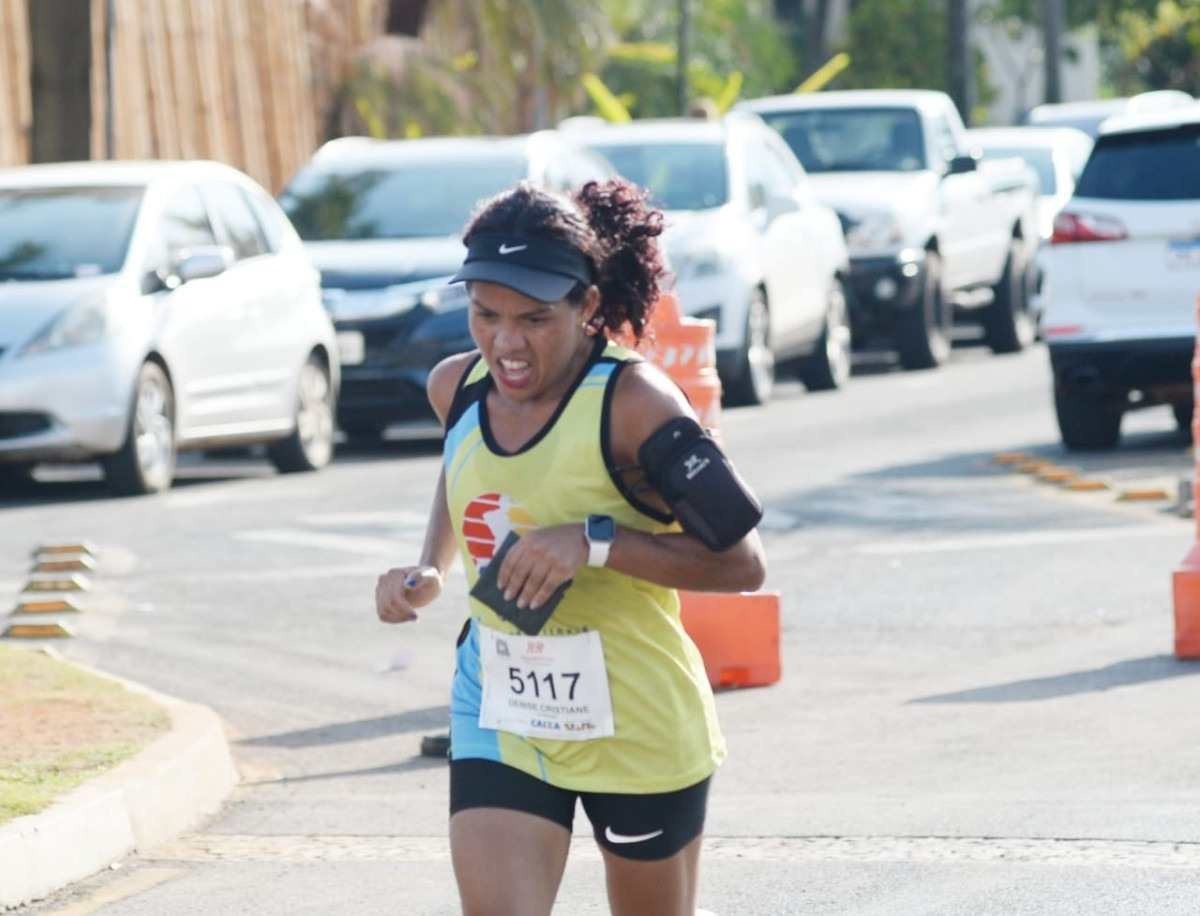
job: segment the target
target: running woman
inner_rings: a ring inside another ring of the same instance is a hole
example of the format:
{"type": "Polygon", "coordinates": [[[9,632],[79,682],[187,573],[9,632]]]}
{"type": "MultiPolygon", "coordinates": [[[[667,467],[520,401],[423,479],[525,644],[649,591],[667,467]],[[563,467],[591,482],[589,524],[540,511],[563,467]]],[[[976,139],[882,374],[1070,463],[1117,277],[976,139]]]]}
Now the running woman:
{"type": "MultiPolygon", "coordinates": [[[[430,375],[427,394],[445,430],[444,457],[420,563],[384,573],[375,589],[378,617],[389,624],[408,621],[437,598],[457,552],[473,586],[510,532],[520,536],[498,566],[495,586],[522,611],[540,609],[569,582],[541,631],[531,636],[474,597],[459,638],[451,702],[450,843],[464,914],[550,914],[566,863],[576,801],[581,801],[603,855],[611,912],[620,916],[691,916],[695,912],[699,854],[710,779],[726,752],[701,658],[681,625],[677,588],[732,592],[759,588],[766,572],[757,532],[738,531],[719,552],[676,524],[645,466],[642,446],[657,432],[695,418],[687,399],[666,375],[609,337],[643,335],[664,274],[658,244],[663,220],[637,187],[619,180],[585,185],[572,198],[521,185],[483,204],[465,231],[466,260],[455,279],[468,284],[470,331],[478,350],[443,360],[430,375]]],[[[690,480],[697,462],[677,479],[690,480]]]]}

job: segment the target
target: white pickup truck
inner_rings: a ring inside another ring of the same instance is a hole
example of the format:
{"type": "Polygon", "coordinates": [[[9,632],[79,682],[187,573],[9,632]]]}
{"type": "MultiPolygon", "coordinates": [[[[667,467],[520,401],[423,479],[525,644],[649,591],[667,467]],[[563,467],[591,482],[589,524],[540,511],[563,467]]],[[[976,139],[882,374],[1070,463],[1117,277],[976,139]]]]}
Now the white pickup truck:
{"type": "Polygon", "coordinates": [[[906,369],[933,368],[949,356],[952,323],[956,319],[980,323],[994,352],[1014,352],[1030,344],[1036,335],[1036,319],[1030,312],[1030,293],[1035,275],[1034,256],[1039,241],[1036,177],[1020,159],[984,161],[967,144],[964,127],[950,96],[936,91],[874,90],[797,94],[756,99],[738,106],[757,113],[782,135],[807,170],[815,197],[839,212],[850,255],[851,310],[855,348],[893,346],[906,369]]]}

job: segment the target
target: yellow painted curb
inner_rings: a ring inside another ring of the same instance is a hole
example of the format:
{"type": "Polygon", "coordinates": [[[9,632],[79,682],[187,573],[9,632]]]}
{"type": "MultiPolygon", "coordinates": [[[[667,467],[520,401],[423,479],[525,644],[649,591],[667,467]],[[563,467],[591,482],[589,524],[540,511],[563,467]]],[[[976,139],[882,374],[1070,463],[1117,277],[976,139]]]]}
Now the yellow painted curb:
{"type": "Polygon", "coordinates": [[[91,584],[90,580],[81,574],[71,574],[69,575],[54,575],[47,577],[30,579],[24,587],[24,592],[65,592],[86,591],[90,590],[91,584]]]}
{"type": "Polygon", "coordinates": [[[1089,492],[1100,491],[1109,489],[1108,484],[1102,481],[1093,479],[1078,479],[1065,485],[1065,489],[1076,492],[1089,492]]]}
{"type": "Polygon", "coordinates": [[[32,639],[55,638],[65,638],[74,636],[73,631],[66,625],[60,622],[44,623],[26,623],[22,622],[9,625],[0,636],[7,638],[27,638],[32,639]]]}
{"type": "Polygon", "coordinates": [[[96,568],[96,562],[89,556],[81,554],[68,557],[41,558],[37,560],[32,570],[35,573],[86,572],[93,572],[96,568]]]}
{"type": "Polygon", "coordinates": [[[77,603],[65,598],[38,598],[34,599],[27,599],[20,601],[12,612],[13,615],[22,614],[69,613],[78,613],[82,611],[82,607],[77,603]]]}
{"type": "Polygon", "coordinates": [[[1030,456],[1022,452],[1002,452],[994,455],[992,459],[993,463],[1000,465],[1015,465],[1032,460],[1030,456]]]}
{"type": "Polygon", "coordinates": [[[1035,474],[1043,470],[1054,466],[1048,462],[1038,459],[1031,459],[1018,464],[1014,466],[1018,472],[1028,474],[1035,474]]]}
{"type": "Polygon", "coordinates": [[[1055,484],[1067,484],[1074,481],[1078,478],[1078,472],[1074,470],[1065,468],[1053,467],[1042,471],[1037,474],[1037,478],[1043,482],[1055,484]]]}
{"type": "Polygon", "coordinates": [[[1122,490],[1116,498],[1120,501],[1153,501],[1166,500],[1170,498],[1169,494],[1162,488],[1147,488],[1143,489],[1134,489],[1122,490]]]}
{"type": "Polygon", "coordinates": [[[79,554],[94,555],[95,551],[91,544],[82,541],[71,543],[45,544],[37,546],[34,550],[32,556],[36,558],[42,555],[74,555],[79,554]]]}

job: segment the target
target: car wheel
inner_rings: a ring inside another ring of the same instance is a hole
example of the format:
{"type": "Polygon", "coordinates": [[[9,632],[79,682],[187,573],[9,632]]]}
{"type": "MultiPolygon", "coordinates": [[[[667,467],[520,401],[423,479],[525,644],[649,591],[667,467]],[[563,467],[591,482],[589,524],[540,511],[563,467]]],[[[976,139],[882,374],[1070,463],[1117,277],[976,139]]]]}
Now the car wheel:
{"type": "Polygon", "coordinates": [[[930,250],[926,255],[925,272],[921,301],[898,318],[896,333],[896,344],[901,365],[906,369],[913,370],[936,368],[948,359],[950,352],[950,310],[942,288],[940,255],[930,250]]]}
{"type": "Polygon", "coordinates": [[[155,362],[145,362],[139,372],[125,440],[120,449],[103,460],[105,479],[110,489],[117,495],[142,495],[164,491],[170,487],[173,479],[176,455],[175,436],[175,410],[172,387],[163,369],[155,362]]]}
{"type": "Polygon", "coordinates": [[[334,419],[334,394],[328,369],[320,358],[314,355],[309,358],[302,368],[298,381],[294,428],[289,436],[268,446],[268,458],[282,474],[317,470],[328,464],[333,455],[334,419]]]}
{"type": "Polygon", "coordinates": [[[1123,411],[1121,401],[1111,395],[1086,394],[1059,387],[1055,393],[1055,408],[1063,445],[1070,450],[1107,450],[1115,448],[1119,442],[1123,411]]]}
{"type": "Polygon", "coordinates": [[[768,307],[762,290],[756,288],[748,306],[745,331],[736,374],[726,385],[726,402],[731,405],[756,405],[765,403],[770,398],[775,378],[775,358],[770,346],[770,323],[768,307]]]}
{"type": "Polygon", "coordinates": [[[841,278],[835,278],[831,287],[824,328],[813,353],[800,364],[799,375],[808,390],[813,391],[831,390],[842,387],[849,378],[851,370],[851,346],[852,336],[845,289],[841,278]]]}
{"type": "Polygon", "coordinates": [[[1194,401],[1190,399],[1189,400],[1172,404],[1172,409],[1177,426],[1179,430],[1186,432],[1190,435],[1192,430],[1194,405],[1194,401]]]}
{"type": "Polygon", "coordinates": [[[983,320],[986,342],[994,353],[1009,353],[1021,351],[1033,343],[1037,335],[1036,323],[1029,310],[1031,272],[1022,261],[1022,250],[1019,240],[1014,239],[1011,244],[1001,279],[994,289],[994,299],[984,312],[983,320]]]}

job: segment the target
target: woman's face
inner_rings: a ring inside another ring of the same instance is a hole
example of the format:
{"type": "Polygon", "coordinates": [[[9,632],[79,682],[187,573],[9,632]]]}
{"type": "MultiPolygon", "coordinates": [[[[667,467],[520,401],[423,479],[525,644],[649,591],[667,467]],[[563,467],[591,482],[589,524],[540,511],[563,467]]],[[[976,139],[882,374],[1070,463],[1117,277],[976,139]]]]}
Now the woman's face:
{"type": "Polygon", "coordinates": [[[506,396],[515,400],[533,400],[551,390],[573,369],[576,356],[589,339],[583,326],[593,315],[599,303],[598,289],[591,287],[582,305],[574,305],[565,300],[547,303],[526,296],[509,287],[485,281],[475,281],[469,284],[470,299],[469,322],[470,332],[498,386],[506,396]]]}

